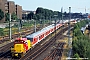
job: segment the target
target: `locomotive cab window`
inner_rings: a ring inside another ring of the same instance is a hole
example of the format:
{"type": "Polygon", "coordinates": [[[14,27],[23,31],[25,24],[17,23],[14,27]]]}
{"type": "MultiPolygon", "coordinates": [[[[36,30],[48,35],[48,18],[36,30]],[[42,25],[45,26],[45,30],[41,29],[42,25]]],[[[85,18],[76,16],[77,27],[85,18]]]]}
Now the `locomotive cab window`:
{"type": "Polygon", "coordinates": [[[15,40],[15,43],[23,43],[25,41],[21,40],[15,40]]]}
{"type": "Polygon", "coordinates": [[[33,42],[33,38],[26,38],[29,40],[32,42],[33,42]]]}

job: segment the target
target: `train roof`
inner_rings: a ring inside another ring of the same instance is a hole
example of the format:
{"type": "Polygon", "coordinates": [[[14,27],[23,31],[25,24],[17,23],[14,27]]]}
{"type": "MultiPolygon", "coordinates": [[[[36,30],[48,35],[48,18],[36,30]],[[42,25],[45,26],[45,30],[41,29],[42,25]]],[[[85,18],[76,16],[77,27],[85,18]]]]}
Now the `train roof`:
{"type": "Polygon", "coordinates": [[[48,30],[54,27],[54,24],[53,24],[51,25],[50,25],[42,29],[42,31],[48,30]]]}
{"type": "Polygon", "coordinates": [[[27,41],[27,38],[25,38],[19,37],[21,38],[16,38],[16,40],[20,40],[27,41]]]}
{"type": "Polygon", "coordinates": [[[49,30],[54,27],[54,24],[53,24],[51,25],[50,25],[37,32],[34,33],[27,36],[25,37],[27,38],[31,38],[37,36],[46,31],[49,30]]]}

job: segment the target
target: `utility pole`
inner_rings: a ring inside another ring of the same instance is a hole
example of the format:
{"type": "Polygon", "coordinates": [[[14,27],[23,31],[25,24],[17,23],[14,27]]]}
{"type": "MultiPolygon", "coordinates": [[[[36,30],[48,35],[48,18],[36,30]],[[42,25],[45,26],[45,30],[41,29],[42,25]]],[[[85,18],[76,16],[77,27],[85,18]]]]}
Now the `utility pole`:
{"type": "Polygon", "coordinates": [[[49,23],[51,26],[51,18],[49,16],[50,21],[49,19],[49,23]]]}
{"type": "Polygon", "coordinates": [[[51,15],[50,18],[50,26],[51,24],[52,21],[51,20],[51,15]]]}
{"type": "Polygon", "coordinates": [[[36,31],[36,20],[34,20],[35,22],[35,33],[36,31]]]}
{"type": "Polygon", "coordinates": [[[44,21],[44,28],[45,26],[45,19],[43,19],[44,21]]]}
{"type": "Polygon", "coordinates": [[[86,13],[86,6],[85,8],[85,15],[86,13]]]}
{"type": "Polygon", "coordinates": [[[54,15],[55,19],[55,41],[56,39],[56,19],[57,15],[54,15]]]}
{"type": "Polygon", "coordinates": [[[70,26],[71,14],[71,7],[69,7],[69,17],[68,28],[68,47],[70,47],[70,26]]]}
{"type": "MultiPolygon", "coordinates": [[[[61,17],[62,23],[63,26],[63,7],[61,9],[61,17]]],[[[64,25],[63,27],[62,25],[62,30],[63,29],[64,25]]],[[[64,34],[64,31],[63,32],[64,34]]]]}
{"type": "Polygon", "coordinates": [[[61,16],[62,22],[63,25],[63,7],[61,8],[61,12],[62,16],[61,14],[62,18],[61,16]]]}
{"type": "Polygon", "coordinates": [[[55,41],[56,39],[56,15],[55,17],[55,41]]]}
{"type": "Polygon", "coordinates": [[[21,33],[22,23],[21,19],[19,17],[21,16],[18,16],[18,29],[19,35],[21,38],[21,33]]]}
{"type": "Polygon", "coordinates": [[[20,18],[18,24],[18,30],[21,38],[21,27],[20,18]]]}
{"type": "Polygon", "coordinates": [[[42,28],[42,20],[40,18],[40,31],[42,28]]]}
{"type": "Polygon", "coordinates": [[[9,38],[11,41],[11,14],[10,12],[9,17],[10,17],[9,24],[9,38]]]}

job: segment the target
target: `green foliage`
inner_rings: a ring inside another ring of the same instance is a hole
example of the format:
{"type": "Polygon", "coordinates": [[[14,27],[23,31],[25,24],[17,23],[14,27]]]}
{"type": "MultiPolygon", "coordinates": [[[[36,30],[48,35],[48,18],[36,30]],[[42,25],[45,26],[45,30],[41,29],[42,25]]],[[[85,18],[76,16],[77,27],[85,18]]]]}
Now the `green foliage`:
{"type": "Polygon", "coordinates": [[[80,60],[79,57],[80,58],[78,54],[79,53],[76,53],[73,58],[78,58],[76,60],[80,60]]]}
{"type": "Polygon", "coordinates": [[[0,36],[4,36],[3,28],[0,28],[0,36]]]}
{"type": "Polygon", "coordinates": [[[35,20],[44,19],[48,20],[55,17],[53,16],[56,15],[57,15],[57,19],[59,16],[60,18],[59,11],[54,11],[40,7],[39,6],[36,10],[35,18],[38,18],[35,20]]]}
{"type": "Polygon", "coordinates": [[[76,37],[81,36],[83,35],[79,28],[78,28],[73,31],[74,33],[73,32],[74,36],[78,36],[76,37]]]}
{"type": "Polygon", "coordinates": [[[4,17],[4,13],[0,8],[0,19],[1,21],[4,17]]]}
{"type": "Polygon", "coordinates": [[[34,14],[35,13],[31,12],[27,15],[28,17],[27,18],[31,20],[32,18],[33,20],[34,15],[34,14]]]}
{"type": "Polygon", "coordinates": [[[34,14],[33,19],[37,20],[37,16],[35,15],[34,14]]]}
{"type": "Polygon", "coordinates": [[[14,13],[12,13],[11,18],[13,20],[17,20],[18,19],[16,14],[14,13]]]}
{"type": "Polygon", "coordinates": [[[6,13],[5,16],[5,21],[9,21],[10,17],[9,19],[9,13],[6,13]]]}
{"type": "Polygon", "coordinates": [[[73,31],[73,38],[74,36],[72,44],[73,50],[73,55],[76,56],[77,56],[78,53],[79,57],[84,58],[88,57],[89,59],[90,55],[90,50],[89,52],[90,48],[89,45],[90,47],[90,41],[89,37],[84,35],[81,31],[81,29],[80,31],[81,27],[85,26],[88,22],[89,21],[86,20],[82,21],[76,24],[73,31]],[[76,38],[78,39],[75,39],[76,38]]]}
{"type": "Polygon", "coordinates": [[[80,22],[79,21],[76,25],[75,23],[74,29],[75,29],[79,28],[80,30],[80,28],[85,26],[85,25],[89,23],[89,21],[88,20],[84,20],[80,22]]]}
{"type": "MultiPolygon", "coordinates": [[[[39,21],[40,19],[43,20],[50,20],[55,18],[56,17],[53,15],[57,15],[56,19],[57,18],[58,19],[60,19],[62,15],[62,13],[58,11],[53,11],[45,8],[39,7],[36,9],[36,14],[35,14],[32,12],[31,12],[27,15],[27,19],[30,20],[32,19],[37,20],[39,21]]],[[[66,11],[65,13],[67,14],[66,11]]]]}
{"type": "Polygon", "coordinates": [[[41,18],[41,14],[36,14],[37,18],[37,20],[40,20],[41,18]]]}

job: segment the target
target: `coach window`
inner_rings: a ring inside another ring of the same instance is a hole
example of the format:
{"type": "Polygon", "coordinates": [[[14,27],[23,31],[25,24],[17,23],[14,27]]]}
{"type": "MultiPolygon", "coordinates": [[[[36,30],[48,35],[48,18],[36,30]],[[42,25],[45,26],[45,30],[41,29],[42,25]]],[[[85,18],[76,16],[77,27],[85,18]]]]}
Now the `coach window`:
{"type": "Polygon", "coordinates": [[[35,38],[37,42],[38,39],[39,38],[35,38]]]}
{"type": "Polygon", "coordinates": [[[43,39],[43,35],[42,33],[42,37],[43,39]]]}
{"type": "Polygon", "coordinates": [[[44,38],[44,33],[43,36],[44,38]]]}
{"type": "Polygon", "coordinates": [[[34,37],[34,42],[36,40],[34,37]]]}
{"type": "Polygon", "coordinates": [[[41,37],[42,39],[42,34],[41,37]]]}
{"type": "Polygon", "coordinates": [[[46,34],[47,36],[47,31],[46,34]]]}
{"type": "Polygon", "coordinates": [[[40,37],[39,35],[39,39],[40,41],[40,37]]]}
{"type": "Polygon", "coordinates": [[[34,41],[37,41],[37,38],[34,38],[34,41]]]}
{"type": "Polygon", "coordinates": [[[43,39],[43,35],[42,33],[42,37],[43,39]]]}
{"type": "Polygon", "coordinates": [[[45,33],[48,34],[48,31],[45,33]]]}
{"type": "Polygon", "coordinates": [[[42,39],[42,34],[40,38],[42,39]]]}
{"type": "Polygon", "coordinates": [[[44,34],[47,35],[47,32],[44,34]]]}

